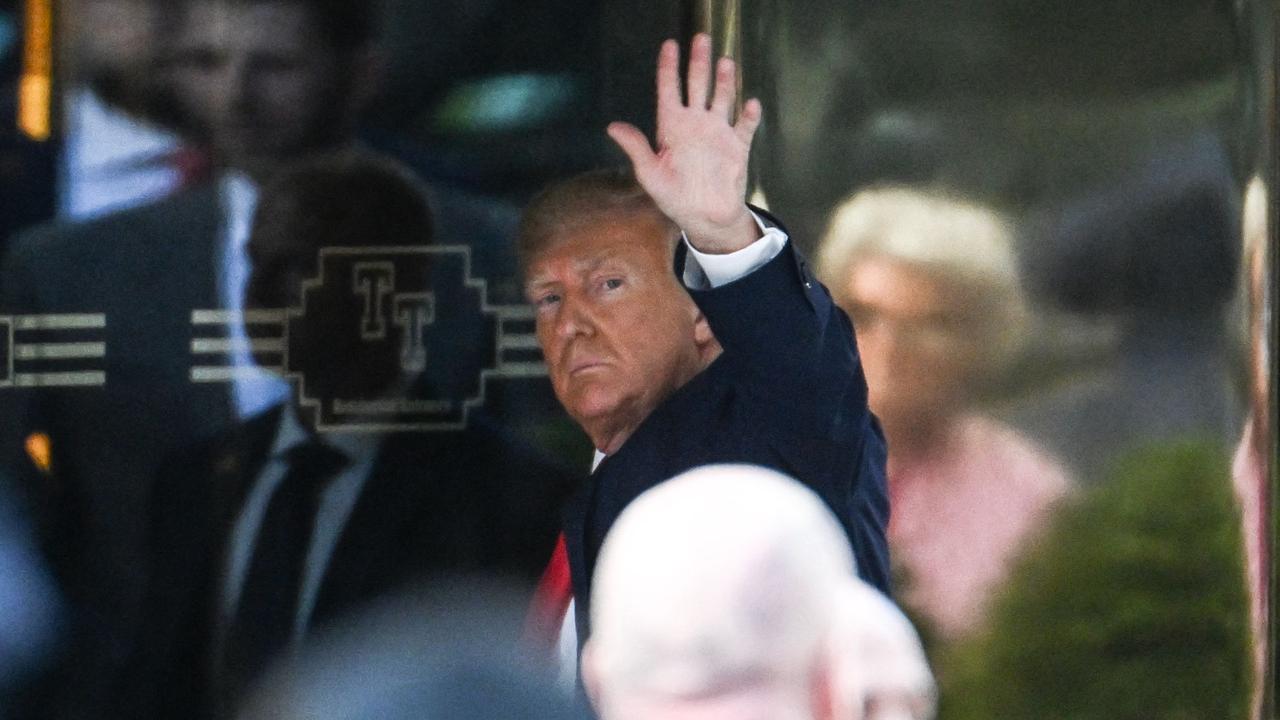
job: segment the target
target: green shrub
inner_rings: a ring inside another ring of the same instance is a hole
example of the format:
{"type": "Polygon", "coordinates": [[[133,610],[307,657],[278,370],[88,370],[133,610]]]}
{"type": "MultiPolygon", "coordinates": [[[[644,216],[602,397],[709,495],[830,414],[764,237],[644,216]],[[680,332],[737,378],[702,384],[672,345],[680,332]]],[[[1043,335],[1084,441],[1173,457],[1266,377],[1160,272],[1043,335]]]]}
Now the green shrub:
{"type": "Polygon", "coordinates": [[[1214,444],[1183,442],[1136,451],[1117,464],[1107,481],[1061,509],[1040,541],[1026,552],[995,601],[986,631],[942,651],[938,660],[943,689],[941,719],[955,720],[1243,720],[1248,706],[1250,675],[1248,615],[1239,515],[1232,492],[1226,453],[1214,444]]]}

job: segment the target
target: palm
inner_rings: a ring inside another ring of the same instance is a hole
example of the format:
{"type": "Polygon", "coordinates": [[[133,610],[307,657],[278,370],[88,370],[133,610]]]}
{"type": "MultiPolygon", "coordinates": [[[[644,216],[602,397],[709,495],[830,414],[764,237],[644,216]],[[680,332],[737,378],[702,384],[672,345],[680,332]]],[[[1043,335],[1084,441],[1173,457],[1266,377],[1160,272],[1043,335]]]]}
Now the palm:
{"type": "Polygon", "coordinates": [[[688,105],[681,100],[678,46],[672,41],[665,42],[659,55],[657,77],[657,152],[653,151],[643,133],[627,123],[612,123],[609,133],[631,160],[637,179],[663,212],[692,237],[715,238],[747,217],[744,201],[750,145],[761,114],[758,101],[748,101],[735,124],[732,117],[736,95],[736,69],[733,62],[723,57],[716,66],[713,85],[709,37],[701,34],[694,39],[688,68],[688,105]]]}

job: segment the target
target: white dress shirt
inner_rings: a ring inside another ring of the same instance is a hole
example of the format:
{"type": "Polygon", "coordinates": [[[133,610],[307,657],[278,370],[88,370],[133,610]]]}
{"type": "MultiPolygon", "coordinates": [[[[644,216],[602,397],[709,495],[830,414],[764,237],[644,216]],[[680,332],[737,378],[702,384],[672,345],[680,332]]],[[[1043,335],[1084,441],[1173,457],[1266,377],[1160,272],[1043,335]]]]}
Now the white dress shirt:
{"type": "MultiPolygon", "coordinates": [[[[218,265],[219,276],[218,280],[219,300],[224,308],[238,313],[244,310],[244,296],[251,270],[247,247],[258,196],[257,186],[243,173],[229,172],[220,179],[219,196],[223,212],[223,225],[221,233],[221,255],[218,265]]],[[[231,361],[236,369],[232,389],[235,416],[243,420],[289,399],[289,384],[281,377],[258,367],[253,360],[249,337],[243,322],[231,323],[229,338],[232,344],[231,361]]]]}
{"type": "Polygon", "coordinates": [[[59,166],[58,215],[64,219],[81,220],[140,205],[165,197],[179,188],[183,179],[180,171],[167,161],[180,146],[180,140],[176,135],[139,121],[107,105],[91,89],[80,87],[70,91],[65,100],[65,139],[59,166]]]}

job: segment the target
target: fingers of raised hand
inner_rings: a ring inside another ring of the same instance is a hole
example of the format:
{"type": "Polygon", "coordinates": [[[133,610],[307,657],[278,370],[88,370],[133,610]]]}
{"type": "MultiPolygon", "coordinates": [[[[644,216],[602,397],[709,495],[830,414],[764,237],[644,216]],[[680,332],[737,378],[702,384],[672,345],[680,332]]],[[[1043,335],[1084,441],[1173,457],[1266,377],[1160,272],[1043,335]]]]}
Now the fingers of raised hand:
{"type": "Polygon", "coordinates": [[[728,57],[721,57],[717,63],[714,92],[710,106],[710,110],[716,115],[730,121],[732,120],[733,105],[736,98],[736,63],[728,57]]]}
{"type": "Polygon", "coordinates": [[[674,40],[668,39],[661,46],[658,58],[657,73],[657,96],[659,112],[680,107],[684,104],[681,98],[681,83],[679,75],[680,51],[679,44],[674,40]]]}
{"type": "Polygon", "coordinates": [[[638,177],[647,174],[656,159],[648,140],[644,133],[631,124],[623,122],[613,122],[607,126],[606,131],[609,136],[628,157],[638,177]]]}
{"type": "Polygon", "coordinates": [[[688,107],[706,109],[711,78],[711,40],[709,35],[705,33],[698,33],[693,39],[691,45],[687,76],[687,93],[688,107]]]}
{"type": "Polygon", "coordinates": [[[734,131],[740,141],[749,147],[755,132],[761,122],[762,114],[762,105],[756,98],[751,98],[745,104],[734,126],[734,131]]]}

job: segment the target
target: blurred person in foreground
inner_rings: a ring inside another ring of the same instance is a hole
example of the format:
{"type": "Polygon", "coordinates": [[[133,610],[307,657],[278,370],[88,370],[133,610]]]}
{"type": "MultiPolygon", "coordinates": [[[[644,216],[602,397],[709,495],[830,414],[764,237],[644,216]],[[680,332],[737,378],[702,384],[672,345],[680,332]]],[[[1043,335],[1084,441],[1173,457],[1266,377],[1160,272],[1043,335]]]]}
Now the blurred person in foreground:
{"type": "Polygon", "coordinates": [[[420,184],[401,165],[371,153],[348,151],[318,156],[285,168],[263,189],[248,247],[255,264],[247,286],[246,308],[289,309],[287,373],[302,372],[290,401],[276,405],[173,457],[163,464],[151,510],[150,556],[154,559],[143,630],[122,696],[121,716],[160,718],[229,717],[271,663],[294,652],[318,629],[405,585],[459,572],[491,573],[531,584],[555,539],[559,504],[568,483],[554,468],[478,421],[461,430],[380,432],[376,423],[347,415],[324,426],[318,405],[328,401],[383,404],[412,396],[410,389],[429,379],[419,367],[405,368],[398,336],[385,343],[369,343],[361,336],[362,303],[334,303],[312,279],[325,277],[324,251],[338,251],[347,262],[337,295],[350,297],[351,255],[363,250],[387,264],[379,249],[396,249],[398,274],[430,277],[431,255],[404,252],[432,243],[432,217],[420,184]]]}
{"type": "MultiPolygon", "coordinates": [[[[689,103],[682,101],[678,43],[668,40],[658,55],[657,153],[639,129],[613,122],[607,131],[629,157],[633,173],[596,171],[551,186],[530,204],[521,224],[520,247],[527,296],[535,309],[536,330],[556,396],[597,448],[596,468],[568,506],[563,542],[547,575],[571,580],[578,638],[588,636],[591,578],[600,546],[618,514],[645,490],[692,467],[713,462],[748,462],[789,472],[827,501],[850,540],[860,573],[875,586],[888,589],[883,437],[866,404],[866,389],[850,323],[811,273],[780,225],[744,203],[749,149],[762,109],[753,98],[734,120],[736,65],[724,57],[712,68],[710,37],[699,33],[691,44],[687,84],[689,103]]],[[[549,611],[538,624],[554,633],[560,617],[549,611]]]]}
{"type": "Polygon", "coordinates": [[[273,669],[238,717],[242,720],[588,720],[585,698],[569,698],[522,653],[516,637],[527,600],[520,589],[488,578],[464,577],[418,586],[387,598],[325,630],[302,653],[273,669]]]}
{"type": "Polygon", "coordinates": [[[845,720],[930,720],[934,717],[937,701],[937,690],[918,634],[904,614],[885,596],[854,578],[841,589],[833,635],[837,660],[836,683],[842,707],[839,717],[845,720]]]}
{"type": "Polygon", "coordinates": [[[668,718],[753,720],[826,719],[838,717],[836,661],[831,633],[846,584],[854,575],[854,562],[842,528],[820,498],[794,480],[767,469],[745,465],[712,465],[691,470],[645,492],[622,512],[603,545],[593,585],[592,634],[583,650],[583,680],[603,720],[638,720],[668,718]]]}
{"type": "Polygon", "coordinates": [[[0,471],[0,579],[0,657],[0,718],[22,717],[27,700],[23,696],[23,685],[49,659],[60,638],[63,607],[51,577],[40,560],[30,536],[29,525],[20,503],[11,491],[6,474],[0,471]]]}
{"type": "Polygon", "coordinates": [[[982,622],[990,593],[999,586],[1013,557],[1034,537],[1055,505],[1072,487],[1063,467],[1010,427],[975,410],[982,388],[1006,369],[1022,341],[1027,310],[1019,286],[1009,226],[989,208],[934,193],[900,186],[860,191],[835,209],[818,253],[819,275],[854,322],[866,370],[871,407],[883,424],[889,445],[888,481],[893,510],[888,535],[896,566],[903,571],[902,601],[944,640],[969,632],[982,622]]]}

